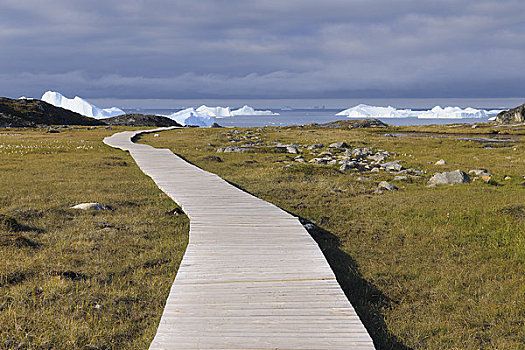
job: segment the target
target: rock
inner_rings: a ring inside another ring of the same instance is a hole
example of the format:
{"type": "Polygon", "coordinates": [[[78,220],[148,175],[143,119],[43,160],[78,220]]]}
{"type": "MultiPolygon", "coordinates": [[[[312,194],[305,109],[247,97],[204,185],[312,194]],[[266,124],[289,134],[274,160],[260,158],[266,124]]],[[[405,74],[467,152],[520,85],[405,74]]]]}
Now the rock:
{"type": "Polygon", "coordinates": [[[474,129],[478,128],[479,126],[474,124],[474,126],[473,124],[471,128],[474,129]]]}
{"type": "Polygon", "coordinates": [[[406,180],[409,178],[406,176],[395,176],[393,180],[393,181],[397,181],[406,180]]]}
{"type": "Polygon", "coordinates": [[[507,176],[503,179],[507,181],[508,181],[512,179],[510,176],[507,176]]]}
{"type": "Polygon", "coordinates": [[[352,168],[357,168],[359,167],[357,162],[353,161],[348,161],[343,164],[347,165],[352,168]]]}
{"type": "Polygon", "coordinates": [[[327,163],[327,165],[335,165],[337,164],[337,160],[328,160],[327,163]]]}
{"type": "Polygon", "coordinates": [[[364,157],[365,155],[365,154],[362,149],[358,148],[354,149],[351,153],[351,155],[357,158],[364,157]]]}
{"type": "Polygon", "coordinates": [[[235,146],[226,146],[228,147],[224,148],[222,152],[226,153],[230,153],[232,152],[236,153],[240,153],[248,151],[248,149],[235,146]]]}
{"type": "Polygon", "coordinates": [[[388,182],[384,181],[383,181],[378,184],[378,189],[380,190],[384,190],[391,191],[398,190],[398,188],[394,185],[388,182]]]}
{"type": "Polygon", "coordinates": [[[349,146],[344,142],[336,142],[331,144],[328,146],[331,148],[348,148],[349,146]]]}
{"type": "Polygon", "coordinates": [[[71,209],[88,210],[110,210],[110,208],[99,203],[92,202],[90,203],[81,203],[74,206],[70,207],[71,209]]]}
{"type": "Polygon", "coordinates": [[[525,104],[522,105],[517,107],[509,110],[507,111],[500,112],[495,119],[497,123],[503,124],[524,123],[525,123],[525,104]]]}
{"type": "Polygon", "coordinates": [[[380,172],[380,168],[374,167],[376,168],[371,169],[371,173],[379,173],[380,172]]]}
{"type": "Polygon", "coordinates": [[[470,174],[472,174],[476,176],[484,177],[486,176],[491,177],[492,175],[485,169],[479,168],[481,169],[473,169],[468,172],[470,174]]]}
{"type": "Polygon", "coordinates": [[[156,137],[160,137],[160,134],[155,134],[152,136],[156,137]]]}
{"type": "Polygon", "coordinates": [[[50,129],[45,132],[51,134],[59,133],[59,131],[54,129],[50,129]]]}
{"type": "Polygon", "coordinates": [[[380,163],[385,161],[387,158],[387,156],[382,154],[376,154],[374,155],[370,155],[369,154],[368,159],[377,162],[375,163],[380,163]]]}
{"type": "Polygon", "coordinates": [[[309,161],[309,163],[310,163],[318,165],[326,165],[328,162],[328,160],[321,158],[314,158],[309,161]]]}
{"type": "Polygon", "coordinates": [[[400,171],[404,169],[404,167],[397,162],[399,161],[393,161],[391,162],[380,164],[381,168],[383,168],[389,171],[400,171]]]}
{"type": "Polygon", "coordinates": [[[358,168],[358,166],[356,162],[352,161],[348,162],[345,162],[340,168],[341,171],[345,171],[347,170],[354,169],[358,168]]]}
{"type": "Polygon", "coordinates": [[[296,154],[300,153],[298,148],[294,146],[287,146],[286,149],[287,153],[292,154],[296,154]]]}
{"type": "Polygon", "coordinates": [[[438,173],[431,177],[427,184],[451,184],[470,183],[471,181],[468,175],[464,172],[459,169],[451,172],[438,173]]]}
{"type": "Polygon", "coordinates": [[[358,179],[356,180],[360,181],[364,181],[369,182],[367,181],[372,181],[371,179],[367,177],[362,177],[360,176],[356,178],[358,179]]]}
{"type": "Polygon", "coordinates": [[[211,128],[222,128],[222,126],[215,122],[211,124],[210,127],[211,128]]]}
{"type": "Polygon", "coordinates": [[[435,164],[436,165],[445,165],[447,164],[445,160],[443,159],[438,160],[435,164]]]}
{"type": "Polygon", "coordinates": [[[311,150],[319,148],[323,148],[325,146],[322,144],[315,144],[308,146],[308,148],[306,149],[311,150]]]}

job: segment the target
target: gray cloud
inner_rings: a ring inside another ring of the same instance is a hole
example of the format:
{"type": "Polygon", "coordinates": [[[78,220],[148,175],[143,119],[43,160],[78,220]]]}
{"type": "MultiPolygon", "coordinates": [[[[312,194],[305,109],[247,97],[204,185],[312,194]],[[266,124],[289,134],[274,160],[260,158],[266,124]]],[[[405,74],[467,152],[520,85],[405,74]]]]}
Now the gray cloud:
{"type": "Polygon", "coordinates": [[[375,97],[499,97],[524,95],[525,29],[522,17],[525,7],[524,1],[504,0],[497,1],[445,0],[431,2],[411,0],[390,1],[382,0],[290,0],[278,1],[202,0],[196,1],[142,0],[85,1],[75,0],[0,0],[0,94],[14,97],[21,95],[39,96],[44,90],[55,89],[69,95],[77,94],[89,98],[220,98],[375,97]]]}

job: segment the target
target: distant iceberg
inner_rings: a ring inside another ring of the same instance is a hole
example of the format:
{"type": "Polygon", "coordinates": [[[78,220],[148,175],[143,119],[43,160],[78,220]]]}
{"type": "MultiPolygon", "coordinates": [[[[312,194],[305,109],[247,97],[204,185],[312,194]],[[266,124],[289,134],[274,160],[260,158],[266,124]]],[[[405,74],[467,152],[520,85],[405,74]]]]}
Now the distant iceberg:
{"type": "Polygon", "coordinates": [[[88,117],[99,119],[117,116],[125,114],[124,111],[116,107],[104,109],[99,108],[96,106],[77,96],[72,99],[70,99],[57,92],[52,91],[48,91],[43,94],[41,100],[58,107],[64,108],[88,117]]]}
{"type": "Polygon", "coordinates": [[[457,107],[446,107],[444,108],[437,106],[429,110],[417,111],[410,109],[397,109],[391,106],[385,107],[370,106],[361,103],[360,105],[344,110],[336,114],[338,116],[345,116],[349,118],[410,118],[408,117],[423,119],[453,119],[476,118],[488,118],[498,114],[502,110],[485,110],[468,107],[464,109],[457,107]]]}
{"type": "Polygon", "coordinates": [[[356,106],[342,111],[336,114],[338,116],[345,116],[351,118],[402,118],[411,116],[412,110],[408,109],[401,109],[399,110],[391,106],[385,107],[370,106],[365,104],[360,104],[356,106]]]}
{"type": "Polygon", "coordinates": [[[269,110],[256,110],[253,108],[247,105],[244,106],[238,109],[231,112],[232,116],[275,116],[279,115],[279,113],[275,113],[269,110]]]}
{"type": "Polygon", "coordinates": [[[200,112],[194,108],[188,108],[165,116],[171,119],[184,126],[187,125],[191,125],[203,127],[208,127],[212,125],[215,121],[214,117],[212,117],[205,113],[200,112]]]}
{"type": "Polygon", "coordinates": [[[243,116],[280,115],[268,110],[260,111],[246,105],[236,110],[231,110],[230,107],[210,107],[203,105],[197,108],[187,108],[167,116],[166,117],[170,118],[182,125],[192,125],[204,127],[209,126],[215,122],[215,119],[237,116],[243,116]]]}

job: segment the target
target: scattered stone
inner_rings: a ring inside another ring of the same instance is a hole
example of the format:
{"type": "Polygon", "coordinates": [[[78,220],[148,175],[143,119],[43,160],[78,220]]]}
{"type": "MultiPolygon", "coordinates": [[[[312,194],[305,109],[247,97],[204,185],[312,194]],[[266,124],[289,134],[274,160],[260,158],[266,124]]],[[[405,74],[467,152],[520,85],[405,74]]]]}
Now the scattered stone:
{"type": "Polygon", "coordinates": [[[59,131],[54,129],[50,129],[46,131],[46,133],[51,134],[59,133],[59,131]]]}
{"type": "Polygon", "coordinates": [[[474,124],[473,126],[472,124],[472,129],[475,129],[479,127],[479,126],[474,124]]]}
{"type": "Polygon", "coordinates": [[[99,203],[93,202],[91,203],[81,203],[74,206],[70,207],[71,209],[88,210],[110,210],[110,208],[106,206],[99,203]]]}
{"type": "Polygon", "coordinates": [[[395,176],[393,180],[394,181],[399,181],[406,180],[409,178],[406,176],[395,176]]]}
{"type": "Polygon", "coordinates": [[[438,160],[435,164],[436,165],[445,165],[447,164],[445,160],[443,159],[438,160]]]}
{"type": "Polygon", "coordinates": [[[371,173],[379,173],[380,172],[380,168],[374,167],[376,168],[371,169],[371,173]]]}
{"type": "Polygon", "coordinates": [[[347,170],[354,169],[358,168],[358,164],[354,161],[349,161],[351,162],[345,162],[340,168],[341,171],[345,171],[347,170]]]}
{"type": "Polygon", "coordinates": [[[393,161],[391,162],[380,164],[381,168],[383,168],[389,171],[400,171],[404,169],[404,167],[396,161],[393,161]]]}
{"type": "Polygon", "coordinates": [[[368,158],[369,159],[377,163],[379,163],[384,162],[387,158],[387,156],[383,154],[377,154],[373,155],[369,155],[368,158]]]}
{"type": "Polygon", "coordinates": [[[328,146],[331,148],[348,148],[349,146],[344,142],[336,142],[331,144],[328,146]]]}
{"type": "Polygon", "coordinates": [[[469,171],[469,174],[472,174],[476,176],[483,177],[487,177],[485,176],[491,177],[492,175],[485,169],[473,169],[469,171]]]}
{"type": "Polygon", "coordinates": [[[309,161],[309,163],[310,163],[318,165],[326,165],[328,162],[329,161],[323,158],[314,158],[309,161]]]}
{"type": "Polygon", "coordinates": [[[308,146],[308,148],[306,149],[311,150],[319,148],[323,148],[325,146],[322,144],[315,144],[308,146]]]}
{"type": "Polygon", "coordinates": [[[507,176],[503,179],[507,181],[508,181],[512,179],[510,176],[507,176]]]}
{"type": "Polygon", "coordinates": [[[394,185],[388,182],[384,181],[383,181],[378,184],[378,189],[380,190],[384,190],[391,191],[398,190],[398,188],[394,185]]]}
{"type": "Polygon", "coordinates": [[[248,149],[235,146],[228,146],[225,148],[220,148],[216,151],[218,152],[231,153],[233,152],[236,153],[240,153],[248,151],[248,149]]]}
{"type": "Polygon", "coordinates": [[[357,180],[360,181],[372,181],[371,179],[367,177],[362,177],[361,176],[357,177],[357,180]]]}
{"type": "Polygon", "coordinates": [[[160,134],[155,134],[152,136],[156,137],[160,137],[160,134]]]}
{"type": "Polygon", "coordinates": [[[451,172],[438,173],[431,177],[427,184],[451,184],[470,183],[471,181],[470,177],[464,172],[459,169],[451,172]]]}
{"type": "Polygon", "coordinates": [[[287,146],[286,149],[287,153],[292,154],[296,154],[300,153],[298,148],[295,146],[287,146]]]}

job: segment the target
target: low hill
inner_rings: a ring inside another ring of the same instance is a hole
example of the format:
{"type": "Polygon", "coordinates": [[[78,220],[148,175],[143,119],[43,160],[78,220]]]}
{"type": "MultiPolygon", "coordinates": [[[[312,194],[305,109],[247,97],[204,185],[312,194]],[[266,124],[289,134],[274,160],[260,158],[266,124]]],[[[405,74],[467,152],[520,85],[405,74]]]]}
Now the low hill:
{"type": "Polygon", "coordinates": [[[356,128],[379,127],[387,127],[388,125],[384,123],[377,119],[347,119],[321,124],[318,127],[333,128],[352,129],[356,128]]]}
{"type": "Polygon", "coordinates": [[[506,124],[525,123],[525,104],[522,104],[522,105],[512,109],[505,111],[499,113],[496,118],[496,122],[500,123],[501,124],[506,124]]]}
{"type": "Polygon", "coordinates": [[[129,114],[122,115],[108,118],[100,119],[104,122],[109,125],[124,126],[155,126],[160,127],[181,126],[180,124],[173,120],[167,117],[154,115],[129,114]]]}
{"type": "Polygon", "coordinates": [[[56,107],[50,104],[40,100],[18,99],[18,100],[2,97],[0,97],[0,127],[30,127],[40,125],[84,125],[88,126],[101,125],[105,125],[105,123],[90,117],[86,117],[74,112],[62,108],[56,107]]]}

